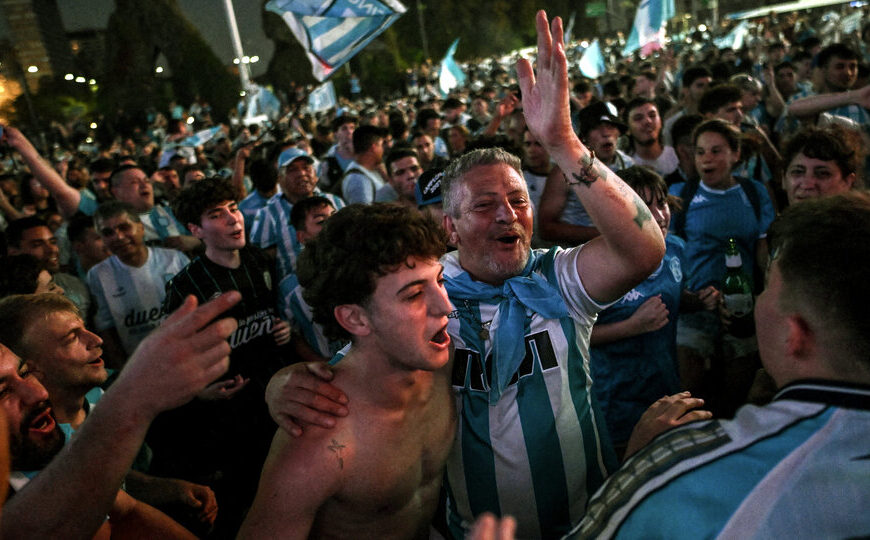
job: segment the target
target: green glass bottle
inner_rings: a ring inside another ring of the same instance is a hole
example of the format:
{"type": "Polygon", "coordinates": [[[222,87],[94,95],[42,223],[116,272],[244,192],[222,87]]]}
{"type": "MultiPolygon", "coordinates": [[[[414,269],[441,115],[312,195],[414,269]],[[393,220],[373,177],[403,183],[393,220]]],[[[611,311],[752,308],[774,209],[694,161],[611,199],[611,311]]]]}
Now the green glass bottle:
{"type": "Polygon", "coordinates": [[[753,313],[754,299],[750,280],[742,267],[742,259],[734,238],[729,238],[726,252],[726,272],[723,284],[722,294],[724,305],[731,315],[731,324],[728,332],[736,337],[745,338],[753,335],[755,331],[753,313]]]}

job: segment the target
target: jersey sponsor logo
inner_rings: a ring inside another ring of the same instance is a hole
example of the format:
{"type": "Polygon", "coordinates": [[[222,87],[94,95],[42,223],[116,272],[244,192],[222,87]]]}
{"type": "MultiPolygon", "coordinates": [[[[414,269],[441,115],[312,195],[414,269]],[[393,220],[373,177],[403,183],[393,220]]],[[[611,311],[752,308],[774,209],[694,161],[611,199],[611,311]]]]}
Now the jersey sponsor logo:
{"type": "MultiPolygon", "coordinates": [[[[466,388],[465,380],[469,379],[467,389],[484,392],[488,392],[493,360],[491,352],[487,357],[485,363],[481,361],[481,353],[468,349],[456,349],[454,355],[454,366],[452,376],[452,383],[454,387],[466,388]]],[[[524,336],[525,348],[525,355],[520,366],[509,382],[508,387],[516,384],[523,378],[533,374],[535,364],[540,365],[543,372],[552,369],[559,369],[553,345],[548,332],[544,331],[524,336]]]]}
{"type": "Polygon", "coordinates": [[[254,314],[249,316],[244,319],[239,321],[239,325],[236,331],[230,336],[229,341],[231,348],[234,349],[251,341],[261,336],[271,334],[273,325],[273,316],[266,310],[261,310],[254,314]]]}
{"type": "Polygon", "coordinates": [[[620,302],[624,303],[633,302],[646,296],[641,292],[636,289],[632,289],[632,290],[625,294],[620,302]]]}
{"type": "Polygon", "coordinates": [[[154,307],[150,309],[138,310],[132,309],[124,316],[124,324],[126,328],[131,328],[155,322],[161,320],[165,314],[162,307],[154,307]]]}
{"type": "Polygon", "coordinates": [[[675,281],[679,283],[682,281],[683,276],[680,263],[678,258],[674,256],[669,262],[669,267],[675,281]]]}

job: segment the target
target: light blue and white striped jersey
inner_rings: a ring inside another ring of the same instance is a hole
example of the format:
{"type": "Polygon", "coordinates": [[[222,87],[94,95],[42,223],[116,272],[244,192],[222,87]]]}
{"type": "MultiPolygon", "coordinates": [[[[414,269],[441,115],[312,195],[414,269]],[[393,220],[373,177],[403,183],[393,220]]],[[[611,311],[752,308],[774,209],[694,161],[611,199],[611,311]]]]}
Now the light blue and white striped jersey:
{"type": "MultiPolygon", "coordinates": [[[[592,394],[588,359],[589,337],[598,312],[605,307],[588,298],[575,266],[581,248],[533,251],[533,270],[557,288],[570,315],[562,319],[546,319],[527,310],[524,334],[526,357],[495,405],[489,404],[493,341],[489,338],[499,333],[498,304],[451,299],[459,317],[449,320],[448,331],[455,346],[453,387],[460,417],[456,440],[447,465],[448,523],[455,536],[461,538],[476,516],[485,511],[518,518],[517,538],[553,537],[566,533],[583,515],[587,500],[617,464],[603,421],[592,394]]],[[[455,251],[441,258],[447,283],[464,274],[455,251]]]]}
{"type": "Polygon", "coordinates": [[[256,213],[267,204],[269,198],[265,197],[256,190],[252,190],[242,201],[238,203],[238,206],[243,215],[246,235],[250,236],[250,232],[253,224],[256,213]]]}
{"type": "Polygon", "coordinates": [[[138,215],[144,226],[145,232],[144,238],[145,242],[160,240],[176,236],[190,236],[190,233],[183,224],[180,223],[169,208],[161,205],[154,205],[150,211],[138,215]]]}
{"type": "Polygon", "coordinates": [[[865,538],[870,528],[870,462],[867,445],[870,438],[870,391],[869,387],[818,381],[798,381],[782,389],[771,404],[763,407],[748,405],[740,409],[734,419],[696,422],[665,432],[625,463],[592,498],[585,519],[572,533],[570,538],[643,538],[647,539],[698,538],[865,538]]]}
{"type": "Polygon", "coordinates": [[[346,344],[336,340],[330,340],[324,335],[322,326],[313,321],[311,308],[302,296],[302,289],[296,274],[291,274],[281,280],[279,285],[278,306],[279,313],[297,330],[301,333],[306,342],[316,353],[326,358],[331,358],[346,344]]]}
{"type": "Polygon", "coordinates": [[[131,354],[137,345],[156,327],[165,316],[162,310],[162,306],[165,296],[165,284],[189,263],[188,257],[178,250],[148,247],[148,259],[143,266],[138,268],[126,265],[114,255],[97,264],[88,271],[87,277],[88,285],[97,304],[97,312],[94,319],[96,329],[102,331],[113,327],[117,330],[126,353],[131,354]]]}
{"type": "MultiPolygon", "coordinates": [[[[290,222],[290,216],[292,205],[280,192],[269,199],[266,206],[257,211],[250,232],[250,242],[254,245],[261,248],[277,247],[278,277],[281,279],[296,272],[296,261],[303,245],[297,241],[295,229],[290,222]]],[[[313,195],[327,197],[338,211],[346,205],[341,198],[331,194],[316,191],[313,195]]]]}

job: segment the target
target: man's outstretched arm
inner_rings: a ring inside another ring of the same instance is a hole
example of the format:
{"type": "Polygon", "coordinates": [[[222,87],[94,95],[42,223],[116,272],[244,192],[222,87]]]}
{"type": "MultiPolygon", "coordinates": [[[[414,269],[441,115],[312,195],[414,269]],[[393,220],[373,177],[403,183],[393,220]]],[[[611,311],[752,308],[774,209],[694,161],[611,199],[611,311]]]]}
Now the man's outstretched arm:
{"type": "Polygon", "coordinates": [[[235,319],[213,320],[240,300],[239,292],[230,292],[198,308],[192,296],[156,330],[140,344],[115,382],[72,439],[42,472],[3,507],[2,538],[51,538],[88,539],[93,537],[113,505],[122,481],[143,441],[149,425],[158,414],[186,403],[199,391],[228,369],[230,348],[227,339],[237,326],[235,319]]]}
{"type": "Polygon", "coordinates": [[[537,15],[538,49],[536,74],[526,59],[519,60],[517,70],[527,125],[561,169],[601,234],[586,245],[578,258],[578,271],[587,293],[597,302],[609,302],[618,298],[652,273],[661,261],[665,248],[662,234],[642,199],[606,166],[592,156],[573,131],[570,119],[569,86],[561,20],[557,16],[549,26],[546,14],[541,10],[537,15]]]}
{"type": "Polygon", "coordinates": [[[18,152],[27,164],[34,176],[49,192],[56,202],[60,211],[64,218],[70,218],[78,209],[81,198],[79,191],[69,185],[47,161],[43,159],[29,140],[17,129],[7,125],[4,129],[4,138],[7,144],[18,152]]]}

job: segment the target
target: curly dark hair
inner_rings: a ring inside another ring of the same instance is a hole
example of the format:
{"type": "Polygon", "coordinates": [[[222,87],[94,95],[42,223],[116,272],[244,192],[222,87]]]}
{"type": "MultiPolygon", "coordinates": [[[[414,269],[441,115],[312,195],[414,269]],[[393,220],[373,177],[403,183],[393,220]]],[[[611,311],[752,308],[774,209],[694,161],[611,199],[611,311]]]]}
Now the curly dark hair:
{"type": "MultiPolygon", "coordinates": [[[[801,130],[783,144],[783,163],[787,169],[796,155],[803,154],[810,158],[825,161],[834,161],[844,177],[857,172],[864,156],[861,152],[862,143],[858,133],[850,133],[844,128],[832,126],[827,128],[809,127],[801,130]]],[[[861,187],[859,183],[856,187],[861,187]]]]}
{"type": "Polygon", "coordinates": [[[416,210],[396,205],[376,203],[369,205],[355,204],[345,207],[328,219],[319,235],[307,244],[298,259],[297,273],[305,301],[311,305],[314,321],[322,325],[326,336],[336,339],[350,339],[350,334],[334,319],[333,312],[337,306],[348,304],[366,305],[375,291],[377,279],[396,270],[402,264],[407,264],[410,257],[439,259],[446,251],[446,240],[443,230],[416,210]]]}
{"type": "Polygon", "coordinates": [[[201,216],[204,211],[226,201],[236,201],[236,192],[229,179],[217,177],[212,177],[190,184],[182,189],[172,204],[172,210],[178,220],[183,224],[193,223],[201,226],[201,216]]]}

